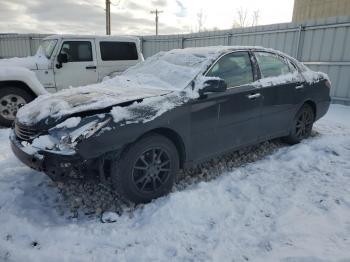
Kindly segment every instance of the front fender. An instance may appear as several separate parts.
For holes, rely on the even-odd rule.
[[[42,85],[37,78],[34,72],[26,68],[22,67],[10,66],[12,67],[0,67],[0,83],[6,81],[17,81],[22,82],[28,86],[33,92],[35,94],[38,96],[40,95],[47,94],[48,92]]]

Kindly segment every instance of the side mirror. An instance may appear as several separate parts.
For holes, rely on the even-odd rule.
[[[204,82],[204,87],[198,91],[201,96],[208,94],[206,93],[210,93],[225,92],[227,89],[227,83],[222,79],[211,79]]]
[[[68,61],[68,55],[64,53],[60,53],[57,57],[57,60],[58,64],[56,64],[56,68],[62,68],[62,64],[65,63],[69,62]]]

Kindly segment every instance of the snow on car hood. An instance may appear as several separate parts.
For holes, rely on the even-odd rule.
[[[3,67],[23,67],[31,70],[46,69],[47,69],[49,61],[44,55],[40,54],[36,54],[35,56],[31,56],[19,58],[17,57],[5,59],[0,59],[0,68]]]
[[[63,118],[70,115],[86,111],[104,109],[115,105],[119,105],[123,103],[166,94],[170,92],[169,90],[161,90],[161,89],[122,87],[111,89],[94,87],[90,87],[86,89],[81,88],[71,89],[51,95],[51,94],[41,96],[32,102],[26,105],[18,111],[17,117],[17,121],[26,125],[33,125],[48,117],[55,118]]]
[[[35,70],[38,68],[37,65],[35,57],[28,57],[20,58],[16,57],[14,58],[4,59],[0,59],[0,67],[9,67],[11,66],[24,67],[31,70]]]

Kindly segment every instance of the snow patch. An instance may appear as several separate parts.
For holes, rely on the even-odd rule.
[[[305,70],[307,71],[302,72],[302,74],[306,81],[311,84],[314,83],[316,83],[324,79],[329,81],[330,82],[331,82],[328,75],[322,72],[316,72],[309,70]]]
[[[38,70],[36,69],[43,67],[40,65],[48,65],[49,61],[43,53],[39,52],[37,52],[36,55],[32,56],[25,57],[19,58],[17,57],[5,59],[0,59],[0,69],[3,69],[3,67],[21,67],[26,68],[32,70]]]
[[[120,217],[117,213],[113,212],[105,212],[102,214],[101,221],[103,223],[112,223],[116,222],[119,218]]]
[[[280,85],[293,82],[302,81],[302,80],[299,73],[297,72],[293,72],[295,73],[291,73],[275,77],[270,77],[264,78],[254,82],[253,85],[255,85],[257,87],[263,87]]]
[[[81,117],[72,117],[70,118],[69,118],[63,122],[57,125],[56,128],[73,128],[78,126],[81,120]]]
[[[32,145],[32,147],[43,149],[46,149],[50,150],[54,148],[54,147],[57,142],[51,136],[47,135],[42,135],[44,136],[39,136],[39,137],[34,139],[31,145]]]

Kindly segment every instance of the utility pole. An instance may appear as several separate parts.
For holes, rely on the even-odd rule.
[[[158,14],[162,13],[164,11],[160,11],[156,9],[156,10],[150,12],[151,14],[155,14],[156,15],[155,19],[156,27],[156,35],[158,35]]]
[[[110,0],[106,0],[106,35],[111,35],[111,23],[110,8],[111,3]]]

